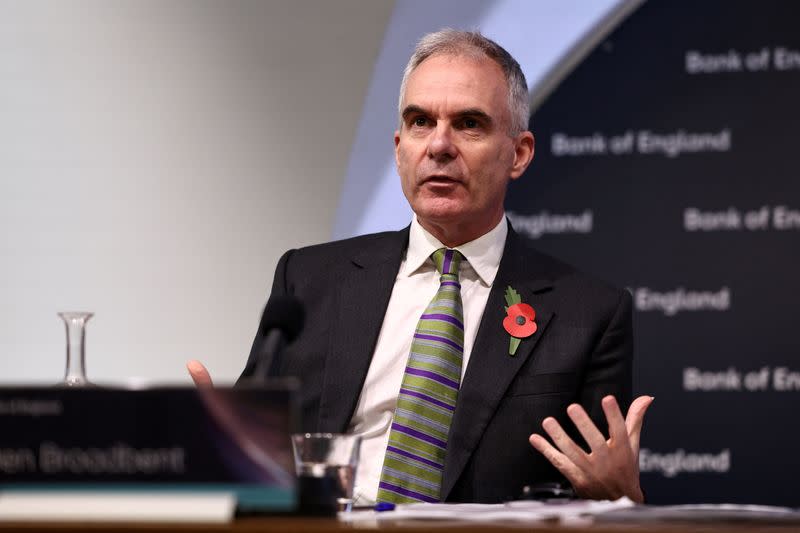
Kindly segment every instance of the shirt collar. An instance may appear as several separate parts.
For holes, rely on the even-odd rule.
[[[474,270],[484,285],[491,286],[497,273],[505,244],[508,231],[507,222],[504,216],[499,223],[491,230],[477,239],[455,247],[467,260],[468,266]],[[410,227],[409,244],[404,264],[399,274],[407,278],[422,267],[434,251],[445,246],[419,224],[415,214]]]

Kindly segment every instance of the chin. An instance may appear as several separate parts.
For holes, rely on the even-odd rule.
[[[414,209],[418,217],[436,223],[445,223],[462,221],[470,215],[461,204],[455,205],[450,202],[437,202],[436,205],[424,205]]]

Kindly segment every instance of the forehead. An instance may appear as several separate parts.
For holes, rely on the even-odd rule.
[[[440,110],[440,108],[477,107],[492,115],[506,114],[508,107],[508,86],[503,72],[499,65],[490,59],[482,57],[478,58],[466,56],[435,55],[424,60],[408,77],[403,98],[403,108],[407,105],[416,105],[427,109]]]

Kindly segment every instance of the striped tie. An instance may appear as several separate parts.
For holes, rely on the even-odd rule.
[[[464,337],[463,313],[458,272],[462,256],[457,250],[441,248],[431,255],[441,277],[438,291],[422,315],[416,328],[395,411],[382,471],[377,498],[378,502],[440,502],[441,483],[449,429],[456,403],[461,375]]]

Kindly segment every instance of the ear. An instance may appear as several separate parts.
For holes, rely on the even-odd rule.
[[[396,165],[399,169],[399,153],[400,147],[399,149],[400,139],[400,133],[399,129],[394,132],[395,157]]]
[[[523,131],[514,140],[514,148],[515,158],[511,169],[510,176],[512,180],[520,177],[528,167],[534,156],[535,140],[533,134],[529,131]]]

